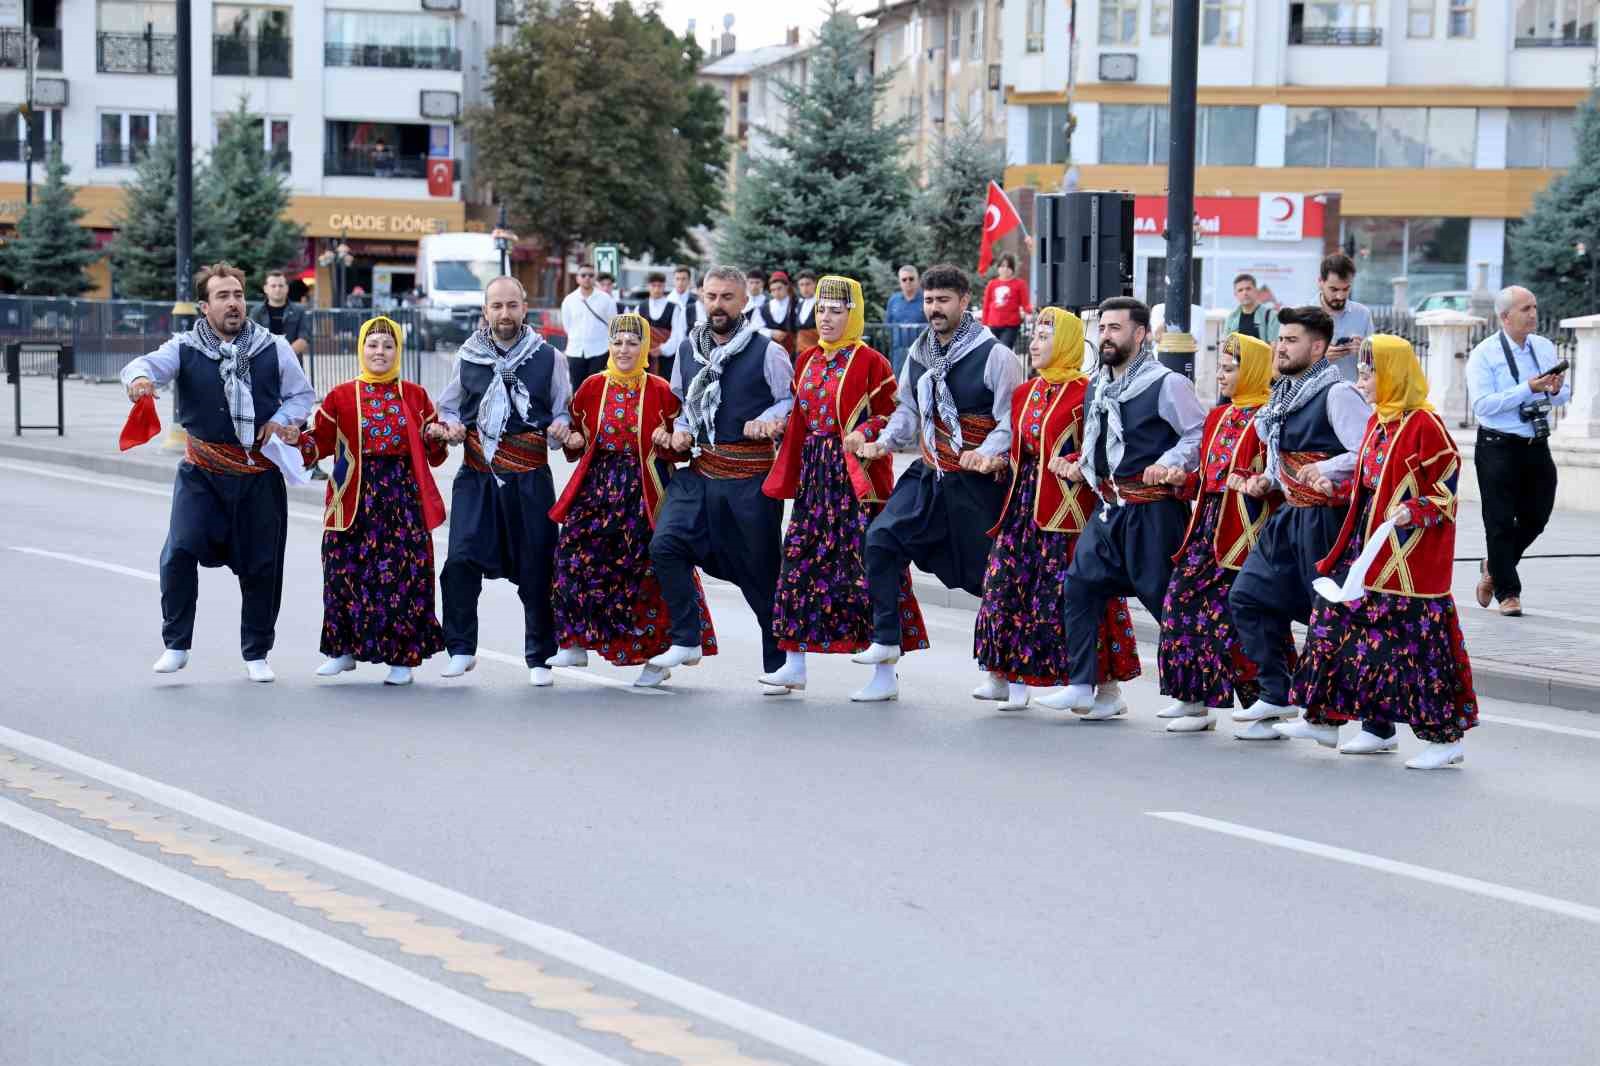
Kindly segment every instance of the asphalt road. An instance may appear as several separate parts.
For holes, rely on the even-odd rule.
[[[1600,717],[1491,702],[1461,771],[1410,773],[1397,756],[1342,757],[1318,748],[1164,734],[1148,661],[1128,719],[1093,725],[1042,712],[1006,717],[971,699],[970,613],[928,608],[933,648],[903,661],[901,702],[861,707],[845,700],[866,668],[815,658],[804,697],[761,698],[754,622],[733,589],[708,586],[723,652],[653,696],[627,690],[628,670],[560,671],[555,689],[530,690],[520,663],[520,609],[509,585],[490,585],[482,614],[486,656],[465,680],[441,682],[436,657],[409,690],[383,689],[375,666],[330,682],[313,678],[321,607],[316,515],[295,506],[274,686],[247,684],[238,658],[236,587],[227,572],[205,571],[193,665],[166,679],[147,671],[160,649],[155,570],[169,503],[161,487],[0,462],[0,605],[0,1056],[2,1066],[108,1063],[824,1063],[830,1066],[1100,1064],[1596,1063],[1600,1024],[1590,991],[1600,976]]]

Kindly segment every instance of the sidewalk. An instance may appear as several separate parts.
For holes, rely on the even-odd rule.
[[[1472,595],[1477,573],[1476,561],[1458,561],[1455,571],[1454,591],[1481,695],[1600,713],[1600,558],[1551,559],[1531,558],[1523,566],[1525,616],[1515,620],[1478,608]],[[123,454],[117,451],[117,438],[129,406],[119,385],[68,381],[65,392],[67,436],[32,429],[16,437],[12,388],[6,385],[0,400],[0,458],[63,465],[110,475],[169,482],[180,452],[163,450],[161,439]],[[1600,551],[1600,514],[1558,510],[1533,552],[1537,556]],[[54,382],[30,377],[23,382],[23,420],[27,425],[54,421],[55,414]],[[1484,554],[1480,506],[1463,500],[1458,511],[1457,559],[1470,559]],[[946,590],[930,577],[918,574],[917,595],[927,604],[975,610],[977,600],[965,592]],[[291,498],[303,506],[321,507],[323,483],[291,489]],[[1155,621],[1136,608],[1136,625],[1148,651],[1155,639]],[[459,464],[460,449],[452,449],[450,459],[436,474],[445,486]],[[553,466],[558,492],[572,467],[559,459]],[[170,421],[170,399],[161,398],[163,422]],[[902,455],[896,465],[911,461]]]

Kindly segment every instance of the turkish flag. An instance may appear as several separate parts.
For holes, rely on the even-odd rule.
[[[1021,225],[1020,217],[1005,192],[992,180],[988,186],[986,206],[984,213],[978,273],[985,273],[991,264],[993,243]]]
[[[430,196],[447,198],[453,196],[453,160],[430,158],[428,162],[427,175],[428,191]]]

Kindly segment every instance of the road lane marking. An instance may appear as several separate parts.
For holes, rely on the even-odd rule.
[[[1148,815],[1160,819],[1331,860],[1442,886],[1500,901],[1514,903],[1558,915],[1600,925],[1600,908],[1529,891],[1352,850],[1185,812],[1169,811],[1148,811]]]
[[[573,966],[827,1066],[906,1066],[901,1062],[631,958],[566,930],[540,923],[363,856],[17,730],[0,725],[0,745],[98,782],[377,888],[392,896],[491,932]]]
[[[110,572],[147,581],[158,582],[160,578],[157,574],[120,565],[75,555],[30,547],[13,545],[11,550],[21,553],[63,561]]]
[[[1480,713],[1479,717],[1480,721],[1501,725],[1505,725],[1551,733],[1600,740],[1600,730],[1560,725],[1496,714]]]
[[[546,1066],[622,1066],[618,1061],[413,972],[390,961],[233,894],[8,799],[0,798],[0,823],[302,957],[311,962],[443,1022],[467,1034]]]

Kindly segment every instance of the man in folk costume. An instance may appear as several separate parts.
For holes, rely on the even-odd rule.
[[[768,283],[769,297],[755,309],[751,320],[759,332],[781,346],[792,360],[797,353],[796,342],[796,321],[798,309],[790,291],[789,276],[782,270],[772,272]]]
[[[647,664],[647,660],[669,648],[669,612],[649,556],[649,546],[671,470],[672,454],[659,449],[652,439],[656,429],[671,426],[681,407],[667,381],[644,370],[651,328],[645,316],[627,312],[612,319],[607,370],[584,381],[571,403],[572,428],[563,447],[568,458],[578,463],[550,517],[560,523],[554,590],[554,615],[561,649],[546,665],[583,668],[591,650],[618,666],[646,664],[634,685],[655,688],[670,677],[670,671]],[[715,654],[715,639],[703,594],[696,598],[702,625],[704,654]]]
[[[1470,665],[1451,591],[1460,455],[1450,431],[1428,401],[1428,383],[1411,345],[1402,338],[1379,334],[1364,342],[1359,359],[1360,379],[1375,407],[1356,465],[1356,487],[1336,544],[1317,568],[1342,583],[1368,543],[1380,535],[1384,543],[1361,578],[1362,594],[1351,602],[1318,601],[1311,614],[1305,656],[1290,692],[1306,709],[1305,719],[1275,726],[1281,734],[1334,746],[1341,723],[1360,717],[1365,733],[1377,722],[1408,725],[1427,748],[1405,764],[1409,769],[1439,769],[1462,762],[1464,732],[1477,724],[1478,712]]]
[[[441,676],[455,678],[475,668],[478,639],[477,605],[484,579],[510,579],[517,587],[525,615],[524,653],[531,685],[543,687],[554,681],[546,661],[557,652],[551,600],[557,529],[548,514],[555,501],[546,439],[562,443],[567,438],[571,382],[564,355],[525,323],[527,309],[524,288],[515,278],[501,276],[485,287],[484,318],[487,324],[461,345],[454,373],[438,404],[450,441],[466,443],[466,454],[453,482],[448,554],[441,575],[444,632],[450,659]]]
[[[1052,470],[1073,482],[1084,481],[1101,500],[1099,515],[1081,533],[1067,575],[1064,620],[1069,651],[1070,685],[1039,700],[1044,706],[1072,710],[1093,721],[1125,713],[1126,705],[1118,692],[1096,691],[1099,624],[1111,599],[1134,594],[1159,622],[1176,551],[1189,521],[1189,506],[1174,491],[1196,464],[1205,415],[1190,380],[1163,367],[1150,349],[1149,308],[1133,298],[1115,297],[1100,304],[1100,366],[1088,386],[1085,401],[1085,427],[1081,454],[1052,459]]]
[[[683,305],[672,300],[667,294],[665,274],[653,271],[647,278],[648,296],[639,309],[649,326],[647,371],[670,382],[675,353],[687,331],[685,310]]]
[[[873,606],[872,645],[853,661],[880,667],[862,697],[894,699],[898,691],[893,666],[898,660],[903,639],[900,613],[901,579],[908,562],[934,575],[946,586],[981,596],[990,546],[988,532],[998,521],[1004,504],[1011,438],[1011,401],[1024,373],[1018,358],[987,329],[967,315],[971,284],[964,269],[946,264],[930,268],[924,278],[924,305],[929,326],[914,343],[899,378],[896,409],[879,440],[861,445],[856,456],[868,462],[917,444],[922,454],[902,475],[884,509],[867,532],[865,561],[868,587]],[[1004,680],[990,675],[973,695],[981,699],[1002,699],[1007,694]]]
[[[657,445],[689,457],[688,469],[678,473],[668,485],[651,544],[651,554],[671,618],[672,646],[649,662],[666,670],[697,663],[703,654],[702,622],[696,603],[695,567],[738,586],[761,626],[764,672],[776,671],[785,661],[772,632],[772,613],[781,561],[782,503],[762,494],[762,485],[775,460],[773,438],[780,434],[793,402],[793,363],[781,347],[762,336],[743,318],[745,295],[741,274],[731,267],[719,267],[706,274],[701,291],[702,322],[691,331],[677,352],[672,389],[684,406],[671,431],[659,426],[652,437]]]
[[[676,306],[683,308],[685,314],[684,335],[699,322],[698,296],[693,287],[693,273],[688,267],[680,266],[674,269],[673,289],[668,294],[668,298]],[[675,354],[676,348],[666,353],[670,356]],[[670,381],[670,375],[662,374]]]
[[[794,321],[796,329],[796,353],[804,353],[818,346],[820,339],[816,323],[817,291],[817,276],[810,269],[800,271],[797,276],[798,306]]]
[[[854,653],[869,647],[873,619],[863,565],[863,542],[870,523],[887,498],[893,483],[892,459],[886,455],[866,463],[859,458],[860,447],[878,438],[895,408],[895,378],[887,358],[863,343],[865,299],[860,284],[853,279],[833,276],[822,278],[817,309],[820,344],[802,353],[796,365],[796,396],[777,460],[763,488],[767,496],[797,501],[783,540],[783,563],[774,610],[774,632],[787,657],[783,668],[760,678],[764,684],[798,690],[806,687],[808,653]],[[902,574],[900,611],[903,652],[927,647],[926,631],[905,569]]]
[[[1258,670],[1261,697],[1249,708],[1233,711],[1233,721],[1247,724],[1234,735],[1243,740],[1281,740],[1273,724],[1300,714],[1290,703],[1290,667],[1286,652],[1292,645],[1291,622],[1309,620],[1318,564],[1333,547],[1351,497],[1351,479],[1371,408],[1352,382],[1345,381],[1326,355],[1333,336],[1333,318],[1319,307],[1282,308],[1274,362],[1278,375],[1267,403],[1255,414],[1254,431],[1265,451],[1263,472],[1249,477],[1233,474],[1232,487],[1258,500],[1279,493],[1285,502],[1269,517],[1229,591],[1230,611],[1244,650]],[[1374,722],[1374,733],[1358,735],[1344,746],[1350,753],[1369,753],[1394,749],[1393,726]]]
[[[136,402],[170,382],[176,386],[177,421],[188,433],[186,453],[176,472],[168,536],[159,561],[164,652],[152,668],[159,673],[173,673],[186,667],[192,642],[198,592],[198,567],[228,566],[238,578],[241,595],[241,649],[250,681],[272,682],[275,676],[265,660],[273,645],[281,598],[287,527],[287,494],[281,471],[260,449],[273,438],[293,445],[317,398],[288,342],[248,320],[243,271],[222,262],[201,269],[193,285],[200,315],[191,331],[174,336],[153,352],[130,361],[120,375],[130,399]]]

